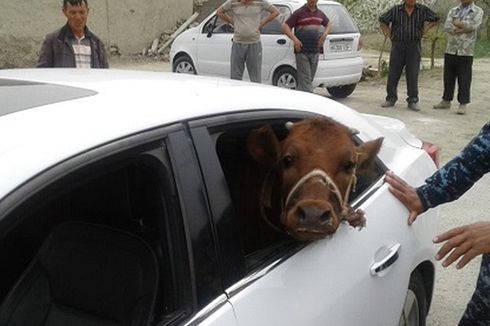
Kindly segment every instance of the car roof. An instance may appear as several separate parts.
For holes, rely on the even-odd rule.
[[[58,101],[45,101],[45,96],[24,90],[22,95],[40,99],[39,105],[33,104],[0,116],[0,194],[1,198],[36,174],[72,156],[103,144],[141,131],[190,119],[233,112],[272,109],[309,111],[330,116],[347,125],[359,129],[370,138],[382,136],[380,130],[355,111],[322,96],[270,86],[218,78],[168,73],[86,69],[20,69],[20,70],[0,70],[0,94],[17,93],[20,85],[24,83],[27,88],[33,85],[54,85],[60,93],[66,88],[72,92],[77,89],[86,96],[64,98],[54,91],[53,95]],[[17,87],[4,86],[8,80],[16,81]]]

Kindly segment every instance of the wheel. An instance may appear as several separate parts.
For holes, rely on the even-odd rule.
[[[331,87],[327,87],[328,92],[334,97],[337,98],[345,98],[351,94],[355,89],[357,84],[348,84],[350,85],[346,85]]]
[[[193,63],[191,58],[190,57],[186,55],[182,55],[175,60],[173,64],[173,72],[180,73],[192,74],[196,75],[196,71]]]
[[[411,276],[402,313],[400,317],[399,326],[426,326],[427,308],[427,301],[426,292],[421,274],[416,270]]]
[[[296,89],[297,85],[297,77],[295,69],[294,69],[290,67],[281,67],[275,74],[273,80],[273,85],[289,89]]]

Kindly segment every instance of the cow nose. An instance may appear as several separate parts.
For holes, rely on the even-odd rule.
[[[324,224],[329,223],[332,219],[332,213],[330,209],[324,207],[300,205],[298,208],[298,220],[300,224],[307,225],[311,225],[309,224],[315,225],[319,223]]]

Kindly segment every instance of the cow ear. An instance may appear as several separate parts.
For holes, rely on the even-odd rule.
[[[267,125],[255,130],[254,130],[248,135],[247,142],[247,150],[250,155],[259,163],[267,167],[271,167],[276,164],[279,158],[279,142],[270,125]]]
[[[357,147],[358,157],[358,172],[362,174],[362,173],[370,171],[375,160],[376,156],[380,149],[383,141],[383,137],[364,143]]]

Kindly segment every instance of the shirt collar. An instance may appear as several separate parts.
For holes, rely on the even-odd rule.
[[[462,4],[458,5],[458,11],[463,10],[466,8],[469,8],[466,10],[473,11],[474,11],[474,7],[475,5],[473,1],[472,3],[467,6],[468,7],[463,7],[463,5]]]

